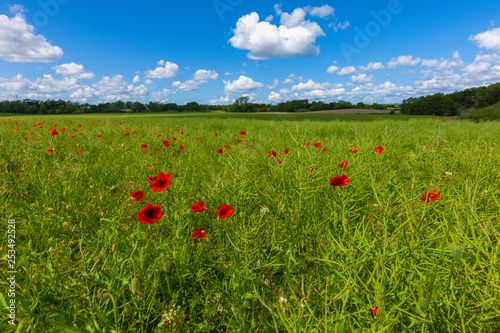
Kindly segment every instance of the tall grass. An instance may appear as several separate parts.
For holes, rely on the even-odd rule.
[[[500,194],[499,123],[444,122],[434,118],[410,118],[401,122],[387,116],[367,122],[334,120],[283,121],[276,116],[267,120],[219,117],[81,116],[67,117],[13,117],[0,119],[0,158],[5,166],[0,173],[2,228],[6,235],[8,218],[17,219],[17,319],[23,322],[25,332],[286,332],[411,332],[498,332],[500,328],[500,242],[499,238]],[[165,215],[157,222],[148,226],[138,222],[137,213],[148,203],[160,206]],[[164,192],[152,192],[147,179],[161,172],[172,174],[170,187]],[[233,207],[235,213],[222,221],[215,213],[222,203]],[[344,174],[351,180],[346,187],[330,186],[329,179]],[[442,197],[427,204],[420,200],[422,195],[435,189]],[[190,234],[198,228],[206,228],[208,238],[194,241]],[[201,200],[209,210],[195,215],[189,207]],[[139,203],[130,199],[131,192],[143,189],[146,197]],[[0,329],[15,332],[3,315]],[[50,129],[54,123],[60,135],[50,137]],[[339,169],[339,162],[349,161],[348,169]],[[384,147],[384,154],[374,153],[377,146]],[[8,283],[2,278],[3,299]],[[220,155],[217,150],[227,145],[231,147]],[[6,251],[6,237],[2,237],[2,252]],[[277,151],[278,157],[271,158],[268,151]],[[32,126],[43,120],[42,129]],[[162,140],[169,140],[170,147],[164,147]],[[349,151],[356,146],[358,155]],[[321,141],[321,149],[312,145]],[[371,309],[378,306],[376,317]]]

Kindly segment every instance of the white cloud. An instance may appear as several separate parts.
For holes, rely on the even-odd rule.
[[[183,91],[191,91],[198,90],[198,82],[194,80],[188,80],[184,82],[176,81],[172,82],[172,86],[179,89]]]
[[[139,75],[135,75],[137,76],[134,76],[133,81],[134,84],[137,83],[141,82],[141,79]]]
[[[208,80],[217,80],[218,78],[218,73],[214,70],[205,70],[199,69],[201,70],[197,70],[193,76],[194,80],[204,83],[208,82]]]
[[[325,18],[331,15],[333,16],[334,14],[334,8],[328,5],[324,5],[320,7],[312,7],[310,6],[306,7],[307,12],[312,16],[316,16],[321,18]]]
[[[473,36],[471,35],[469,38],[470,41],[477,43],[478,47],[483,48],[496,53],[500,53],[500,27],[495,28],[491,27],[490,29],[486,31]]]
[[[272,89],[276,88],[279,84],[279,80],[278,79],[274,79],[272,84],[267,86],[268,89]]]
[[[455,68],[459,68],[463,67],[464,62],[463,61],[460,57],[459,51],[455,51],[452,59],[445,59],[441,58],[440,60],[434,59],[423,59],[421,63],[421,67],[424,67],[429,69],[440,70]]]
[[[273,91],[269,94],[268,99],[271,103],[278,103],[282,100],[282,96],[280,94]]]
[[[74,100],[79,102],[84,103],[90,100],[92,100],[96,98],[96,90],[87,86],[86,87],[77,89],[72,93],[70,94],[70,98]]]
[[[363,71],[370,71],[380,70],[385,68],[383,64],[380,62],[371,62],[366,66],[360,66],[359,68]]]
[[[341,68],[336,74],[341,76],[346,75],[348,75],[353,74],[357,72],[355,67],[353,66],[346,66],[348,67]]]
[[[60,47],[51,45],[43,35],[34,35],[34,27],[26,22],[22,12],[17,11],[14,17],[10,18],[5,15],[0,15],[0,59],[10,62],[28,63],[35,62],[52,62],[62,57],[63,52]],[[14,6],[14,10],[20,10]]]
[[[228,76],[232,75],[233,74],[229,72],[225,72],[225,75]]]
[[[224,93],[229,94],[242,93],[257,89],[264,87],[264,84],[255,81],[247,76],[242,75],[236,80],[232,81],[228,80],[228,81],[224,80],[225,86]]]
[[[391,61],[388,62],[387,67],[390,68],[395,68],[398,66],[415,66],[419,64],[421,60],[421,59],[417,57],[418,58],[413,59],[413,56],[409,55],[407,56],[400,56],[396,58],[392,58]]]
[[[56,73],[66,77],[72,77],[78,79],[91,79],[95,77],[95,75],[94,74],[90,72],[86,72],[83,65],[74,63],[75,62],[71,62],[71,63],[62,64],[62,65],[53,66],[52,69],[56,71]]]
[[[292,91],[303,91],[320,90],[329,89],[335,87],[342,87],[342,84],[333,84],[328,82],[322,83],[317,83],[310,79],[306,82],[302,82],[296,85],[292,86]]]
[[[292,79],[288,78],[284,80],[283,83],[284,84],[293,84],[294,82]]]
[[[367,74],[360,74],[358,75],[353,75],[351,78],[353,83],[361,84],[368,83],[372,83],[376,81],[376,80],[373,76],[373,75],[368,76]]]
[[[281,26],[277,26],[265,21],[260,22],[259,15],[255,12],[244,16],[239,19],[233,31],[234,35],[229,41],[233,47],[244,50],[249,50],[248,58],[258,60],[262,59],[281,58],[304,56],[317,56],[320,52],[319,47],[315,46],[316,38],[320,36],[325,36],[324,32],[318,24],[305,19],[306,11],[301,8],[297,8],[290,14],[280,11],[279,6],[275,6],[276,13],[280,16],[280,20]]]
[[[327,73],[333,74],[334,73],[338,71],[339,69],[339,67],[337,66],[333,66],[335,65],[331,66],[327,69]]]
[[[349,21],[341,22],[336,19],[335,22],[330,23],[328,26],[328,27],[333,29],[335,31],[333,32],[338,32],[340,30],[342,31],[347,29],[350,25],[350,23]]]
[[[143,85],[135,86],[123,80],[123,75],[116,75],[112,77],[105,77],[101,80],[96,83],[92,84],[92,87],[96,88],[95,95],[99,97],[100,100],[113,102],[114,101],[127,99],[132,100],[140,100],[149,94],[149,90]]]
[[[157,101],[163,103],[169,102],[168,96],[173,93],[172,90],[166,89],[165,89],[158,91],[154,92],[150,92],[150,100],[153,101]]]
[[[273,15],[268,15],[270,16],[266,17],[265,21],[268,22],[272,21],[273,17],[274,19]]]
[[[163,60],[159,60],[161,61],[157,62],[160,66],[153,70],[149,70],[144,72],[146,76],[147,77],[153,79],[166,79],[175,77],[179,71],[179,68],[177,64],[169,62],[170,61],[164,62]]]
[[[145,82],[145,84],[149,85],[154,84],[154,81],[150,79],[147,79]]]

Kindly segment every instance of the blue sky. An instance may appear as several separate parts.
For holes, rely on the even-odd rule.
[[[295,99],[321,100],[327,102],[339,100],[386,103],[400,102],[405,98],[441,92],[445,93],[500,82],[500,5],[500,1],[482,0],[472,2],[413,0],[363,1],[303,1],[271,2],[242,0],[164,1],[106,1],[48,0],[7,2],[0,0],[0,100],[24,99],[62,99],[92,103],[120,100],[174,102],[180,104],[192,101],[205,104],[227,104],[242,96],[249,96],[252,101],[272,104]]]

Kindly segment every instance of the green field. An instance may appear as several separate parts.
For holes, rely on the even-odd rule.
[[[500,332],[500,122],[477,123],[438,118],[395,115],[352,115],[186,114],[174,115],[87,114],[62,116],[0,116],[0,173],[2,249],[0,301],[2,309],[0,332],[103,332]],[[137,214],[149,203],[160,206],[164,215],[154,224],[139,223]],[[153,191],[147,178],[170,172],[170,184],[163,192]],[[17,327],[9,324],[7,305],[15,299]],[[221,220],[216,212],[222,204],[231,206],[234,214]],[[330,178],[346,175],[350,182],[345,186],[330,186]],[[9,272],[15,269],[15,297],[9,297]],[[427,203],[421,200],[424,194],[435,190],[441,197]],[[193,213],[189,207],[202,200],[207,211]],[[199,228],[206,229],[206,239],[192,239],[192,233]],[[138,203],[129,196],[135,191],[144,191],[144,199]],[[374,152],[379,145],[384,148],[381,154]],[[50,136],[55,124],[58,135]],[[347,160],[347,169],[338,165]]]

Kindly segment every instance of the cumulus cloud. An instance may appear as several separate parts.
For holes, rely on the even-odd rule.
[[[439,70],[449,69],[454,68],[461,68],[464,64],[463,60],[460,58],[460,54],[457,50],[453,55],[452,59],[445,59],[441,58],[440,60],[434,59],[423,59],[421,63],[421,67],[424,67],[428,69]]]
[[[5,15],[0,15],[0,59],[10,62],[26,63],[39,62],[52,62],[62,57],[63,52],[60,47],[51,45],[43,35],[34,35],[34,27],[27,23],[22,12],[19,12],[20,8],[15,6],[10,9],[15,11],[15,16],[10,18]]]
[[[328,82],[322,83],[317,83],[310,79],[306,82],[302,82],[296,85],[292,86],[292,91],[305,91],[320,90],[329,89],[335,87],[342,87],[342,84],[333,84]]]
[[[148,78],[155,79],[167,79],[175,77],[178,73],[179,72],[179,68],[177,64],[169,62],[170,61],[165,62],[164,60],[161,60],[156,63],[160,66],[152,70],[145,71],[144,73]]]
[[[90,72],[86,72],[83,65],[74,63],[75,62],[71,62],[71,63],[62,64],[62,65],[53,66],[52,69],[56,71],[56,73],[66,77],[72,77],[78,79],[91,79],[95,77],[95,75],[94,74]]]
[[[332,74],[337,72],[340,68],[337,66],[333,65],[331,66],[327,69],[327,73],[328,73]]]
[[[417,57],[414,60],[413,56],[409,55],[407,56],[400,56],[396,58],[392,58],[391,61],[388,62],[387,67],[390,68],[395,68],[398,66],[415,66],[419,64],[421,60],[421,59]]]
[[[20,74],[15,77],[10,79],[0,78],[0,88],[11,91],[27,91],[37,93],[56,93],[67,92],[71,90],[79,88],[81,84],[76,78],[65,78],[61,80],[54,79],[50,74],[45,75],[41,78],[37,78],[35,81],[31,81],[25,78]]]
[[[112,77],[106,76],[101,80],[96,83],[92,84],[92,87],[96,88],[95,94],[102,100],[111,102],[125,99],[136,100],[140,100],[149,94],[149,90],[143,85],[135,86],[123,80],[123,75],[116,75]]]
[[[357,72],[355,67],[353,66],[342,67],[338,72],[336,72],[337,75],[341,75],[340,76],[353,74]]]
[[[500,53],[500,27],[495,28],[491,27],[490,29],[484,32],[474,35],[469,36],[469,40],[475,43],[480,47],[496,53]]]
[[[147,79],[145,82],[145,84],[149,85],[154,84],[154,81],[150,79]]]
[[[306,7],[306,11],[312,16],[316,16],[321,18],[325,18],[331,15],[333,16],[334,14],[334,8],[328,5],[324,5],[320,7],[314,7],[308,6]]]
[[[373,71],[383,69],[385,68],[383,64],[380,62],[371,62],[366,66],[360,66],[359,68],[363,71]]]
[[[193,76],[193,79],[200,82],[205,83],[209,81],[207,80],[217,80],[218,78],[218,73],[214,70],[207,70],[199,69],[201,70],[197,70]]]
[[[264,84],[255,81],[247,76],[242,75],[236,80],[232,81],[228,80],[228,81],[224,80],[225,86],[224,92],[227,94],[243,93],[264,87]]]
[[[269,95],[267,99],[272,103],[279,103],[282,99],[281,95],[280,94],[273,91],[269,94]]]
[[[179,89],[179,90],[186,91],[191,91],[198,90],[198,82],[194,80],[188,80],[184,82],[176,81],[172,83],[172,86]]]
[[[135,75],[137,76],[134,76],[133,81],[134,84],[137,83],[141,82],[141,79],[139,75]]]
[[[296,8],[291,14],[281,11],[280,6],[275,6],[276,13],[280,16],[280,25],[279,27],[266,21],[260,21],[259,15],[255,12],[244,16],[239,19],[233,32],[234,36],[228,40],[233,47],[244,50],[249,50],[248,58],[258,60],[276,58],[286,58],[304,56],[317,56],[320,52],[319,47],[314,45],[318,36],[326,36],[320,26],[315,22],[305,20],[306,10],[302,8]]]
[[[351,79],[353,83],[361,84],[368,83],[372,83],[376,81],[376,80],[373,75],[368,76],[367,74],[360,74],[358,75],[353,75],[351,78]]]

